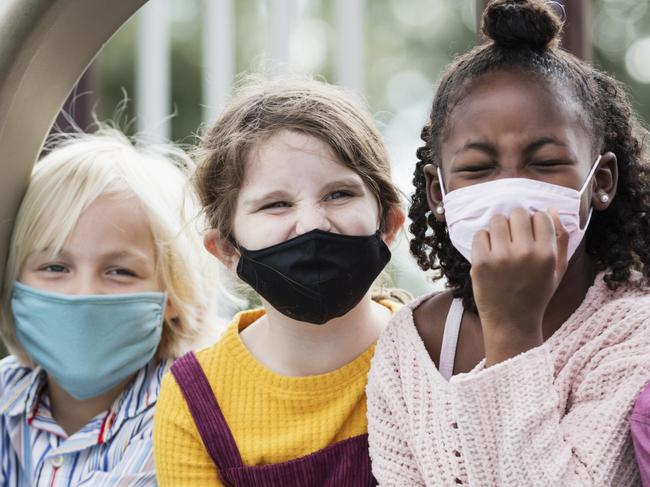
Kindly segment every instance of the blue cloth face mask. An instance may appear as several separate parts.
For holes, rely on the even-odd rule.
[[[79,296],[50,293],[16,282],[13,289],[11,303],[17,338],[29,356],[55,379],[58,384],[76,399],[81,400],[98,396],[116,386],[151,360],[157,349],[161,336],[164,312],[167,296],[162,292],[149,292],[128,294]]]

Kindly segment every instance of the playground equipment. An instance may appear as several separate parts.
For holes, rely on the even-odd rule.
[[[0,277],[3,271],[14,218],[28,182],[30,173],[56,117],[76,82],[103,46],[128,18],[148,0],[0,0]]]

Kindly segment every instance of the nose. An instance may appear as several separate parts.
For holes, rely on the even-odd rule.
[[[295,231],[296,235],[301,235],[313,230],[330,231],[331,229],[331,223],[324,209],[320,207],[313,207],[311,208],[306,208],[301,210],[298,216],[298,220],[296,222]]]
[[[79,273],[66,287],[66,294],[78,296],[95,295],[104,294],[102,287],[96,278],[92,276]]]

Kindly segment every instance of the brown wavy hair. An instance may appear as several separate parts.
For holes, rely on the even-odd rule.
[[[391,178],[389,156],[378,129],[362,103],[342,88],[314,80],[293,78],[273,81],[254,79],[246,81],[225,110],[203,135],[197,151],[198,167],[194,177],[194,183],[210,226],[219,231],[222,238],[232,241],[233,218],[238,194],[244,179],[247,156],[262,143],[284,129],[312,136],[326,143],[340,161],[359,175],[378,201],[381,214],[380,230],[384,229],[389,211],[401,208],[402,198]],[[373,299],[391,299],[403,302],[410,300],[410,295],[400,290],[386,288],[382,285],[373,292]]]

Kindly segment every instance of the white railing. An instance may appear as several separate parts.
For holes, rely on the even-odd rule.
[[[170,0],[149,0],[148,4],[138,13],[138,23],[135,95],[138,126],[138,131],[156,139],[170,139],[171,94],[170,23],[169,14]],[[214,119],[226,103],[231,91],[235,72],[235,12],[236,2],[232,0],[203,0],[205,13],[202,26],[203,88],[202,96],[203,120],[207,122]],[[364,18],[365,0],[334,0],[334,22],[336,35],[335,66],[336,82],[361,93],[365,92],[365,75],[366,71]],[[296,0],[266,0],[269,14],[267,18],[269,34],[267,56],[279,65],[290,66],[290,41],[298,10]]]
[[[162,141],[169,139],[171,132],[170,116],[171,108],[171,44],[169,15],[168,10],[170,0],[150,0],[141,10],[138,14],[138,26],[135,65],[135,96],[138,126],[138,130],[153,139]]]

